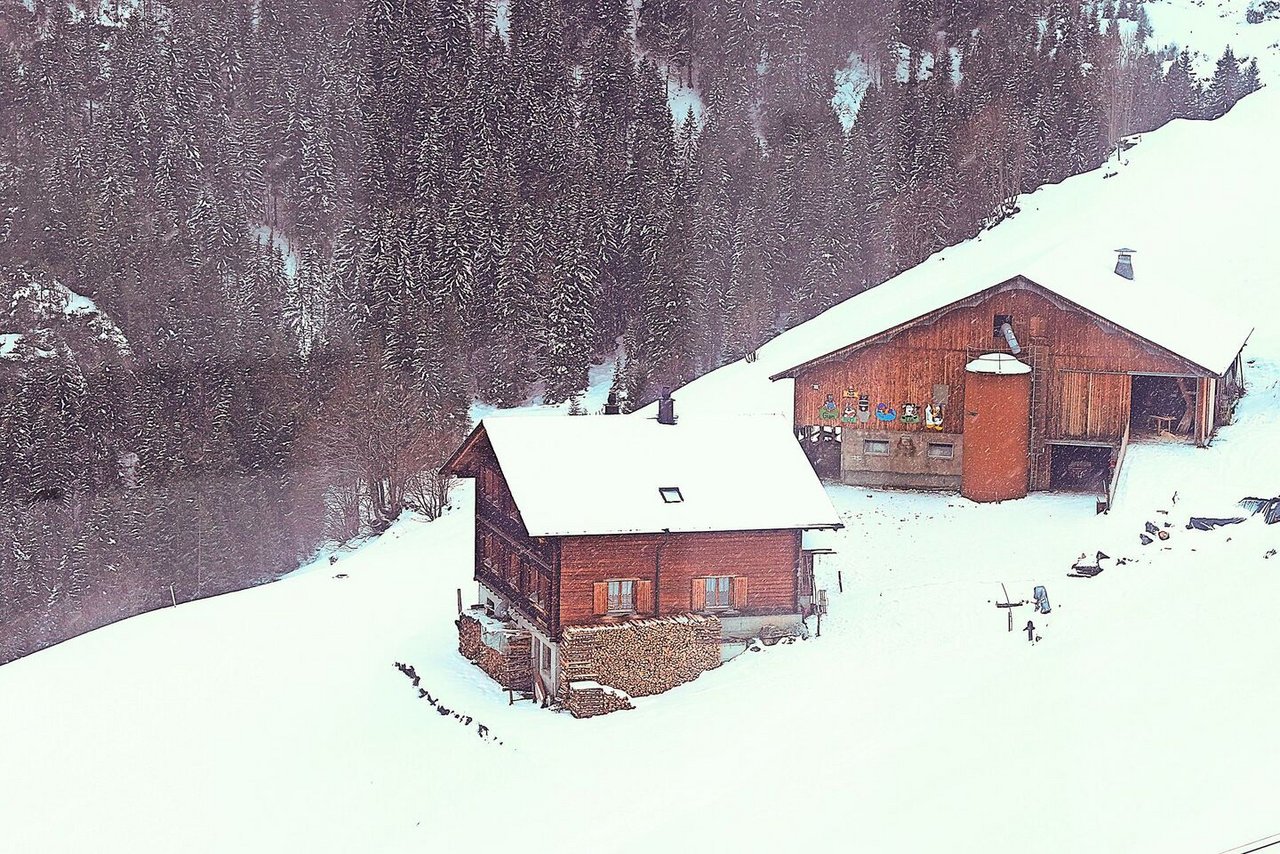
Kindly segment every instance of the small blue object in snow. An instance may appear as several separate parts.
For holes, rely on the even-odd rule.
[[[1051,611],[1051,607],[1048,598],[1045,586],[1036,586],[1033,593],[1036,606],[1039,613],[1046,614]]]

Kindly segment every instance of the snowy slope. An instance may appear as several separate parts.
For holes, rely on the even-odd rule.
[[[1273,141],[1280,137],[1280,50],[1262,58],[1272,84],[1214,123],[1180,123],[1146,136],[1116,179],[1087,174],[1031,195],[1018,218],[942,256],[1014,255],[1046,228],[1105,221],[1117,207],[1132,212],[1143,257],[1177,248],[1258,327],[1246,353],[1249,393],[1212,448],[1134,446],[1116,509],[1098,518],[1089,499],[1047,496],[982,507],[953,496],[829,488],[846,530],[825,536],[839,552],[818,567],[833,604],[819,639],[748,654],[669,694],[637,700],[637,710],[583,722],[516,703],[455,652],[454,590],[472,594],[470,493],[460,489],[454,512],[431,524],[408,518],[365,547],[268,586],[132,618],[0,668],[0,850],[20,852],[385,852],[517,849],[537,851],[777,851],[800,847],[863,852],[1132,852],[1212,854],[1279,831],[1280,692],[1270,675],[1280,654],[1278,529],[1253,521],[1207,533],[1185,531],[1187,514],[1218,514],[1243,494],[1280,492],[1280,288],[1280,249],[1269,233],[1280,177]],[[680,411],[791,403],[761,363],[732,365],[679,392]],[[1268,43],[1280,40],[1280,28],[1236,22],[1211,5],[1148,3],[1158,28],[1166,12],[1185,28]],[[1042,641],[1006,631],[1002,583],[1015,600],[1046,584],[1054,611],[1041,617],[1015,608],[1018,624],[1034,618]],[[1075,557],[1100,550],[1129,561],[1089,580],[1064,577]],[[1136,536],[1146,521],[1171,525],[1169,542],[1140,547]],[[395,662],[412,664],[430,697],[421,699]]]

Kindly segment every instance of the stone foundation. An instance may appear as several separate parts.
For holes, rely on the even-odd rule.
[[[560,678],[559,695],[568,697],[572,683],[593,683],[631,697],[654,695],[691,681],[721,663],[720,645],[721,625],[717,617],[690,614],[666,618],[639,620],[608,626],[565,628],[559,647]]]
[[[524,692],[532,690],[532,645],[529,633],[512,623],[502,621],[486,613],[483,609],[474,608],[462,613],[457,621],[460,653],[477,665],[504,688]]]

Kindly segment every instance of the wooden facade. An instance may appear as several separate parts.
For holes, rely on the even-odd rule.
[[[563,627],[613,624],[633,619],[698,612],[737,616],[795,615],[800,612],[802,572],[801,533],[799,529],[750,531],[582,535],[558,537],[530,537],[491,444],[480,431],[452,464],[454,474],[475,479],[475,579],[516,609],[534,628],[552,643],[559,641]],[[609,582],[627,582],[627,607],[611,608],[607,597]],[[723,580],[728,601],[707,601],[707,578]]]
[[[774,376],[795,378],[794,415],[797,429],[840,428],[847,464],[850,442],[877,436],[896,437],[901,433],[961,437],[965,429],[965,365],[982,354],[1011,352],[999,329],[1001,321],[1009,321],[1022,348],[1016,357],[1032,369],[1030,412],[1030,489],[1044,489],[1050,486],[1050,455],[1054,445],[1098,445],[1119,449],[1130,431],[1132,377],[1146,375],[1172,378],[1186,388],[1191,412],[1189,440],[1205,445],[1217,424],[1224,423],[1239,392],[1238,361],[1224,382],[1193,362],[1106,320],[1024,278],[1017,278]],[[933,486],[937,483],[906,473],[900,485]],[[858,478],[858,473],[842,469],[842,478],[852,482],[883,483],[891,481]],[[880,459],[879,468],[906,468]]]
[[[709,610],[704,597],[706,577],[732,578],[730,606],[724,610],[743,615],[790,614],[798,611],[797,592],[801,531],[768,531],[619,535],[569,537],[562,540],[560,571],[562,598],[559,614],[563,625],[592,625],[615,620],[594,601],[594,590],[610,580],[633,580],[647,592],[636,597],[635,616],[661,616]]]

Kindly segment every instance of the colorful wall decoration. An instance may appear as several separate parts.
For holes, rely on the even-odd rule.
[[[897,414],[896,410],[884,403],[878,403],[876,407],[876,419],[882,422],[894,422],[897,418]]]
[[[918,406],[913,403],[903,403],[901,409],[901,414],[900,419],[903,424],[917,424],[920,420]]]
[[[825,400],[820,409],[819,415],[820,419],[829,420],[836,419],[839,414],[838,408],[833,394],[827,394]]]
[[[942,404],[934,403],[927,406],[925,410],[925,427],[930,430],[939,431],[943,430],[943,424],[945,413],[945,408]]]

